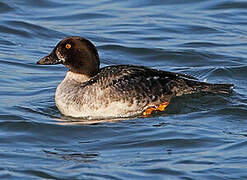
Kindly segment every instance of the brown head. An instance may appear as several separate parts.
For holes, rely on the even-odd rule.
[[[38,64],[47,65],[58,64],[62,64],[69,68],[69,70],[75,73],[84,74],[90,77],[95,75],[99,70],[99,56],[96,47],[88,40],[84,38],[75,36],[71,36],[66,38],[59,42],[55,48],[54,48],[50,54],[40,59],[37,63]]]

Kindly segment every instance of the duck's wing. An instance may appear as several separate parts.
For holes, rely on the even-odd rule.
[[[118,65],[120,66],[110,66],[103,68],[99,74],[99,77],[104,80],[101,83],[103,88],[111,87],[117,91],[115,92],[121,91],[128,92],[139,93],[144,96],[156,96],[161,97],[165,95],[175,96],[179,96],[184,94],[188,94],[202,92],[220,93],[225,92],[231,92],[233,84],[222,85],[220,84],[212,84],[198,81],[195,77],[185,74],[153,69],[142,66]]]
[[[193,80],[197,80],[199,79],[195,77],[187,74],[182,73],[178,73],[166,71],[161,71],[165,74],[169,74],[174,77],[186,78],[187,79]]]
[[[194,80],[198,80],[198,79],[190,75],[182,73],[178,73],[161,70],[153,69],[143,66],[124,65],[118,65],[116,66],[109,66],[102,68],[100,72],[103,74],[110,75],[108,74],[114,75],[115,78],[120,78],[126,75],[141,75],[145,77],[150,76],[156,76],[174,78],[184,78]]]
[[[158,96],[160,97],[166,95],[170,95],[174,94],[173,92],[173,88],[176,84],[175,82],[182,78],[191,79],[196,79],[188,75],[152,69],[146,67],[140,66],[119,65],[117,66],[109,66],[101,69],[101,70],[98,74],[94,79],[98,81],[99,84],[101,84],[102,89],[110,88],[115,89],[116,92],[125,92],[134,93],[141,96]]]

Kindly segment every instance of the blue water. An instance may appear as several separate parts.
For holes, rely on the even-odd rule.
[[[124,1],[102,0],[79,1],[51,0],[16,0],[8,1],[0,0],[0,161],[0,179],[247,179],[247,98],[246,91],[247,83],[246,79],[247,71],[247,1],[241,0],[189,0],[185,1],[179,0],[155,1],[140,0]],[[72,118],[62,116],[54,104],[54,96],[55,88],[63,78],[67,69],[61,65],[51,66],[39,66],[35,64],[37,60],[50,52],[53,47],[63,38],[72,35],[82,36],[89,39],[97,46],[101,59],[101,67],[116,64],[134,64],[193,75],[203,81],[218,83],[232,83],[236,86],[232,95],[193,95],[174,98],[166,112],[147,118],[135,118],[111,122],[94,122],[90,121],[72,122]]]

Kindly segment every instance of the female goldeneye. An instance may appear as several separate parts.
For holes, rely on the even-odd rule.
[[[166,107],[169,103],[172,97],[188,94],[203,92],[218,93],[230,93],[233,86],[232,84],[211,84],[197,81],[197,79],[188,75],[147,68],[142,66],[126,65],[122,65],[108,66],[103,68],[99,68],[100,61],[96,47],[88,40],[81,37],[71,36],[60,41],[50,54],[41,59],[36,63],[45,65],[52,64],[62,64],[69,68],[64,80],[59,84],[56,90],[55,97],[56,105],[63,115],[75,117],[89,117],[93,118],[106,117],[127,117],[137,115],[141,115],[145,116],[149,115],[154,111],[164,111]]]

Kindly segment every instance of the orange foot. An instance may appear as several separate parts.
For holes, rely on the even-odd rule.
[[[146,109],[143,113],[144,116],[147,116],[151,114],[153,110],[154,111],[164,111],[167,106],[168,106],[169,102],[164,102],[166,103],[162,103],[157,107],[150,107]]]

